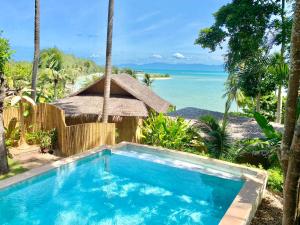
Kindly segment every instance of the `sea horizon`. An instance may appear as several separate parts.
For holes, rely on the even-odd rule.
[[[155,79],[151,88],[160,96],[175,106],[177,110],[188,107],[193,107],[220,112],[224,111],[226,99],[223,98],[225,91],[224,83],[226,82],[228,75],[222,68],[222,66],[213,66],[205,65],[201,68],[195,69],[195,65],[194,63],[191,69],[182,69],[175,66],[171,69],[161,68],[151,68],[148,66],[139,65],[129,67],[132,69],[144,72],[144,73],[161,74],[169,74],[171,79]],[[164,64],[168,66],[172,64]],[[185,64],[186,67],[189,64]],[[201,63],[196,65],[202,65]],[[178,67],[182,67],[182,65]]]

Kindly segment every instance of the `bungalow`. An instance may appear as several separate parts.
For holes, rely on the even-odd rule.
[[[172,105],[168,102],[160,97],[149,88],[131,76],[124,74],[112,75],[111,86],[111,93],[109,103],[109,122],[116,123],[117,135],[117,142],[123,141],[138,142],[139,140],[139,128],[144,118],[148,116],[151,110],[158,113],[167,113]],[[61,109],[65,112],[67,125],[75,125],[83,123],[87,123],[96,122],[99,115],[101,116],[103,107],[104,83],[104,79],[102,78],[85,88],[65,98],[55,101],[53,104]]]

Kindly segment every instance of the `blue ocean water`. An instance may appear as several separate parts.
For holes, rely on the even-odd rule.
[[[213,71],[191,70],[178,70],[156,69],[141,69],[145,72],[152,73],[166,74],[170,74],[172,79],[164,80],[155,80],[153,84],[153,90],[159,95],[174,105],[179,109],[187,107],[195,107],[215,111],[224,112],[225,103],[225,99],[222,97],[224,93],[224,84],[227,78],[227,73],[220,71]]]
[[[18,225],[23,224],[56,224],[61,225],[106,224],[128,225],[145,224],[188,224],[217,225],[243,185],[243,181],[228,180],[191,171],[126,156],[106,152],[98,154],[49,172],[45,174],[4,190],[0,191],[0,224]]]

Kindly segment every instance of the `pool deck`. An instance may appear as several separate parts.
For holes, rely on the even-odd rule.
[[[251,168],[231,163],[205,157],[183,152],[156,147],[155,150],[167,155],[180,157],[184,160],[192,161],[194,163],[204,164],[210,167],[222,169],[227,172],[231,172],[235,175],[245,180],[245,184],[236,197],[224,216],[219,225],[249,225],[260,203],[266,187],[267,179],[267,172],[257,169]],[[102,146],[71,157],[61,159],[57,161],[38,167],[32,169],[26,172],[4,180],[0,181],[0,189],[3,189],[47,172],[51,170],[76,161],[90,155],[98,153],[105,149],[116,149],[125,148],[130,145],[132,146],[148,148],[152,150],[154,147],[143,145],[124,142],[114,146]]]

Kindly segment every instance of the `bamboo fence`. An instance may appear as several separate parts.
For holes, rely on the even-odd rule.
[[[65,122],[65,116],[64,111],[60,109],[55,106],[48,104],[38,104],[32,108],[30,117],[25,121],[27,129],[30,126],[34,131],[39,129],[47,131],[52,129],[56,129],[58,137],[58,147],[61,155],[68,156],[80,153],[92,148],[102,145],[115,145],[115,123],[109,123],[106,124],[102,123],[86,123],[77,125],[67,126]],[[18,108],[5,108],[3,114],[4,126],[7,127],[10,121],[15,118],[19,121],[20,117]]]

